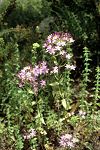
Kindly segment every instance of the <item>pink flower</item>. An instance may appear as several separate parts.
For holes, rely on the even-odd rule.
[[[35,129],[30,129],[28,132],[23,135],[23,137],[26,141],[26,138],[28,140],[36,136],[36,132]]]
[[[70,54],[66,54],[65,58],[66,57],[68,59],[72,58],[71,57],[71,55]]]
[[[62,47],[58,46],[55,46],[55,51],[60,51]]]
[[[58,73],[58,67],[56,66],[52,68],[54,69],[51,71],[51,75],[53,73]]]
[[[81,110],[80,109],[79,114],[82,118],[85,118],[86,112],[85,112]]]
[[[58,41],[57,44],[59,46],[65,46],[66,44],[66,42],[64,41]]]
[[[40,65],[41,74],[47,74],[49,70],[47,66],[47,64],[44,60]]]
[[[37,135],[36,134],[35,128],[34,130],[33,128],[29,130],[29,133],[31,138]]]
[[[19,87],[22,88],[23,87],[23,83],[19,83]]]
[[[73,65],[66,64],[65,67],[67,69],[75,70],[76,67]]]
[[[51,54],[55,54],[56,50],[55,47],[52,47],[50,46],[46,48],[46,52],[50,53]]]
[[[70,67],[71,70],[75,70],[76,66],[72,65]]]
[[[67,142],[68,147],[70,147],[70,148],[74,147],[74,143],[70,141]]]
[[[72,137],[72,135],[70,134],[65,134],[64,136],[65,138],[70,140]]]
[[[26,74],[25,75],[27,80],[31,80],[32,76],[31,72],[26,72]]]
[[[25,70],[21,70],[18,74],[17,77],[22,80],[25,80]]]
[[[46,85],[46,81],[45,80],[41,80],[40,83],[41,87],[45,87]]]
[[[38,77],[40,73],[40,69],[38,65],[35,65],[35,67],[33,69],[34,76]]]
[[[73,148],[75,146],[75,142],[76,144],[79,140],[76,138],[71,135],[73,134],[64,134],[66,135],[62,135],[60,138],[60,139],[59,143],[61,147],[65,147],[68,148],[66,147]]]

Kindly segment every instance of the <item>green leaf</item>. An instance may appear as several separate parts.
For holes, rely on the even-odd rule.
[[[55,82],[48,85],[52,86],[56,86],[59,85],[59,82]]]
[[[27,90],[29,94],[34,94],[33,90],[29,89]]]
[[[32,106],[36,104],[36,101],[32,101]]]
[[[44,123],[46,125],[43,117],[41,117],[41,121],[43,125]]]
[[[100,103],[96,103],[96,105],[100,107]]]
[[[0,123],[0,133],[1,135],[4,131],[4,126],[6,126],[2,123]]]
[[[65,99],[62,99],[62,104],[65,109],[67,108],[67,104]]]

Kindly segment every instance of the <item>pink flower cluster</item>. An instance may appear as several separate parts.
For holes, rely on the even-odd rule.
[[[39,64],[34,66],[35,67],[30,66],[24,67],[17,75],[17,76],[20,80],[19,87],[23,87],[26,82],[29,82],[32,86],[36,95],[37,91],[38,93],[39,86],[43,88],[45,87],[46,83],[46,81],[44,80],[39,80],[39,76],[42,75],[43,75],[47,74],[49,70],[47,66],[47,63],[44,61],[40,63]]]
[[[74,41],[72,37],[69,33],[59,32],[55,32],[53,33],[47,37],[47,38],[43,46],[46,50],[46,52],[47,52],[53,55],[58,51],[60,51],[60,54],[65,56],[66,57],[70,58],[71,56],[68,55],[63,49],[69,41],[69,43],[75,42]]]
[[[59,142],[60,146],[65,148],[66,147],[73,148],[75,146],[75,142],[76,144],[79,140],[76,138],[71,135],[73,134],[64,134],[66,135],[62,135]]]
[[[44,76],[49,73],[51,76],[51,74],[55,74],[56,73],[57,75],[61,67],[56,65],[52,67],[48,68],[47,63],[48,62],[43,61],[41,62],[40,62],[33,67],[31,65],[29,66],[24,67],[17,75],[17,76],[19,79],[20,80],[19,87],[23,87],[25,84],[26,83],[30,83],[32,86],[35,94],[37,94],[39,90],[40,87],[44,88],[46,85],[46,81],[44,80]],[[57,51],[59,56],[60,55],[61,59],[63,56],[63,58],[70,59],[72,56],[64,50],[64,49],[68,42],[70,43],[74,42],[73,38],[72,37],[69,33],[59,32],[55,32],[53,33],[47,37],[47,38],[43,46],[49,54],[55,54]],[[66,64],[65,67],[65,69],[75,70],[75,66],[73,65]]]
[[[26,138],[28,140],[36,136],[36,133],[35,129],[30,129],[27,134],[26,132],[23,136],[23,137],[26,141]]]

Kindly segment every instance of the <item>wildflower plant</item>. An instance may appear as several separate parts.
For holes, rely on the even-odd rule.
[[[33,44],[33,48],[32,53],[33,54],[32,59],[33,60],[32,64],[28,65],[18,72],[17,77],[19,80],[19,88],[23,88],[26,86],[31,86],[31,88],[36,98],[36,106],[37,104],[36,111],[36,119],[35,123],[39,132],[42,133],[43,129],[43,124],[45,125],[46,124],[45,119],[47,120],[48,128],[50,127],[51,129],[52,125],[48,119],[51,115],[48,112],[48,108],[50,109],[48,100],[50,99],[51,95],[52,95],[53,100],[52,104],[57,106],[57,111],[61,111],[63,106],[64,110],[69,109],[71,102],[71,82],[70,78],[71,70],[75,70],[75,66],[73,63],[72,57],[73,57],[71,50],[71,44],[75,41],[69,33],[59,32],[55,32],[48,36],[43,45],[43,53],[42,60],[37,60],[37,49],[40,48],[40,45],[36,43]],[[56,125],[56,131],[60,133],[60,131],[62,127],[62,123],[60,120],[60,116],[61,114],[57,113],[59,114],[54,115],[56,120],[52,119],[51,117],[52,121],[51,122]],[[48,94],[48,99],[44,97],[46,92],[46,89]],[[44,118],[44,115],[43,115],[46,110],[47,114]],[[52,90],[51,93],[48,93],[51,87]],[[29,139],[27,134],[27,136],[24,136]],[[47,109],[44,107],[46,105]],[[62,112],[62,115],[65,115],[65,113],[63,114]],[[30,135],[29,133],[29,137],[31,137]],[[66,91],[63,90],[67,89],[66,90]]]
[[[13,74],[14,81],[9,81],[11,89],[9,93],[10,100],[8,106],[7,104],[4,111],[8,112],[7,113],[7,127],[9,135],[16,140],[15,147],[20,150],[24,148],[24,149],[28,149],[28,148],[36,150],[39,146],[40,149],[45,149],[45,147],[53,149],[59,148],[62,149],[78,149],[79,147],[78,145],[79,143],[82,150],[84,144],[81,141],[83,140],[80,134],[80,132],[84,138],[85,132],[90,135],[93,128],[91,126],[92,119],[94,119],[93,115],[90,115],[91,111],[90,106],[92,105],[87,101],[88,93],[88,87],[90,70],[89,65],[90,67],[90,53],[87,47],[84,47],[83,55],[84,63],[84,68],[82,74],[82,79],[79,86],[79,93],[74,93],[74,81],[71,76],[71,75],[76,69],[75,61],[73,55],[72,49],[72,45],[74,41],[73,37],[69,33],[65,32],[54,32],[47,37],[43,44],[34,43],[31,52],[32,56],[31,59],[31,63],[29,63],[21,69],[18,64],[20,59],[18,46],[16,43],[16,53],[17,57],[16,59],[18,66],[16,66],[16,70],[17,74],[14,76]],[[93,106],[96,109],[99,96],[99,70],[97,66],[97,68],[94,97],[95,98],[95,102]],[[5,69],[9,71],[10,70],[9,65],[5,64]],[[74,101],[74,98],[77,98],[77,102]],[[90,129],[87,131],[86,125]],[[84,140],[85,142],[87,139],[87,135]]]
[[[75,66],[71,64],[66,64],[71,57],[71,54],[68,53],[66,49],[66,45],[69,43],[74,42],[73,38],[72,37],[69,33],[57,32],[54,33],[48,36],[43,46],[44,50],[44,60],[39,62],[36,64],[36,59],[35,53],[36,55],[36,50],[39,46],[39,44],[35,43],[33,44],[34,56],[32,58],[34,63],[34,67],[30,65],[23,68],[17,75],[20,80],[20,84],[19,85],[20,87],[24,85],[27,81],[28,82],[32,85],[35,92],[35,94],[38,90],[38,87],[44,87],[46,85],[46,81],[42,79],[45,75],[50,75],[54,74],[54,76],[61,72],[61,69],[66,70],[75,70]],[[46,53],[49,53],[51,55],[49,59],[48,57],[48,54]],[[45,61],[46,59],[47,61],[47,62]],[[48,65],[47,63],[48,61]],[[50,66],[51,65],[53,66]]]
[[[60,91],[58,91],[62,99],[62,104],[65,108],[66,110],[66,103],[64,91],[62,93],[62,89],[63,90],[64,86],[66,86],[67,89],[66,89],[66,93],[69,93],[70,96],[70,73],[71,70],[75,70],[75,65],[71,63],[73,62],[72,59],[72,54],[70,46],[74,41],[73,36],[72,38],[71,34],[62,32],[56,32],[48,36],[43,46],[44,50],[46,50],[45,53],[48,53],[50,58],[51,58],[50,60],[50,64],[54,65],[53,66],[53,68],[51,68],[51,72],[50,72],[51,74],[54,73],[54,79],[56,81],[55,83],[62,84],[60,85],[59,86],[59,90]],[[70,97],[69,95],[68,97],[66,97],[68,103],[68,99],[70,99]],[[53,85],[52,83],[49,85],[53,86],[54,85],[54,80],[53,82]],[[62,86],[63,84],[63,87],[63,88],[62,88],[60,88]],[[60,83],[58,82],[61,81]]]
[[[95,82],[94,83],[95,85],[93,89],[93,102],[92,115],[91,114],[92,122],[95,130],[96,129],[98,132],[99,128],[98,123],[100,123],[100,119],[98,117],[98,113],[100,113],[98,109],[99,105],[100,106],[99,102],[100,96],[100,68],[98,65],[95,70],[96,71],[95,78]],[[97,125],[96,123],[97,121]]]
[[[83,65],[84,63],[84,68],[82,72],[82,79],[80,85],[80,89],[81,89],[79,93],[80,101],[80,108],[81,106],[83,110],[84,108],[87,112],[87,104],[88,106],[87,100],[88,92],[87,87],[88,89],[88,83],[90,82],[89,77],[89,75],[91,71],[90,67],[89,69],[91,59],[90,58],[90,53],[88,48],[86,47],[84,47],[83,52],[83,60],[84,58],[83,63],[84,61]]]
[[[98,105],[98,101],[100,97],[99,93],[100,91],[100,67],[98,65],[96,68],[95,82],[94,94],[94,98],[95,102],[94,103],[94,111],[96,108],[97,103]]]

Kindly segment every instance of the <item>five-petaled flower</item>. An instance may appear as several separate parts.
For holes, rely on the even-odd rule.
[[[66,69],[75,70],[76,66],[67,64],[65,66]]]
[[[64,134],[66,135],[62,135],[60,138],[59,143],[61,147],[65,147],[65,148],[69,147],[70,148],[74,147],[75,145],[79,140],[71,134]]]
[[[52,71],[50,72],[51,74],[54,73],[58,73],[58,66],[54,66],[56,67],[53,67]]]

